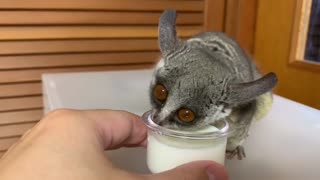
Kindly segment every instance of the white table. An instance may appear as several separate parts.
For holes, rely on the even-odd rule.
[[[245,144],[247,158],[241,161],[235,160],[227,161],[226,166],[232,180],[299,180],[297,179],[313,180],[320,179],[320,111],[275,95],[272,109],[268,116],[253,125],[250,135]],[[45,108],[46,112],[59,108],[90,109],[120,109],[129,111],[140,115],[150,108],[148,97],[148,88],[151,77],[152,70],[136,70],[134,71],[100,72],[80,73],[49,74],[43,75],[43,90],[45,102]],[[145,150],[142,148],[134,148],[130,149],[124,148],[122,149],[108,152],[113,162],[117,165],[125,169],[142,173],[149,173],[145,163]]]

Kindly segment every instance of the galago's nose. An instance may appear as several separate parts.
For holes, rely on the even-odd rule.
[[[160,125],[164,125],[164,123],[166,124],[170,122],[172,118],[172,113],[167,109],[161,109],[161,110],[155,113],[155,117],[154,115],[155,121],[153,121]]]
[[[159,124],[161,122],[159,118],[159,115],[160,111],[156,109],[153,109],[152,112],[152,116],[153,122],[156,122],[154,123]]]

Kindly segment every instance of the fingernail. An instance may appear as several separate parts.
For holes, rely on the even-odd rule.
[[[209,167],[208,166],[206,170],[208,177],[208,179],[211,180],[215,180],[214,170],[215,172],[214,167],[210,166]]]

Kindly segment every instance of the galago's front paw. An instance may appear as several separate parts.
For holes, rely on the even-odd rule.
[[[245,151],[243,147],[242,146],[238,146],[237,148],[232,151],[226,151],[226,155],[227,159],[233,159],[235,155],[236,156],[237,155],[238,160],[241,160],[246,157]]]

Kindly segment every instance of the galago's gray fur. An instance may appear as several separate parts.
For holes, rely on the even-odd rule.
[[[155,68],[153,79],[150,86],[150,97],[152,106],[157,118],[157,123],[169,128],[173,129],[196,130],[215,123],[224,118],[226,118],[231,128],[237,130],[228,138],[227,147],[227,155],[232,158],[236,154],[240,159],[245,155],[242,146],[241,146],[248,134],[249,129],[254,119],[261,119],[268,111],[272,103],[272,90],[275,86],[277,82],[277,77],[273,72],[263,76],[259,73],[254,63],[239,46],[236,42],[231,39],[221,32],[204,32],[194,36],[187,40],[181,40],[176,35],[176,10],[168,9],[161,15],[159,23],[159,45],[162,57]],[[177,111],[182,108],[187,108],[194,112],[195,116],[195,120],[190,123],[182,123],[177,116]],[[169,93],[164,103],[157,100],[152,92],[157,84],[163,85]]]

